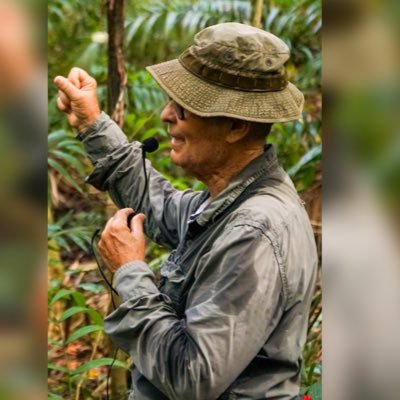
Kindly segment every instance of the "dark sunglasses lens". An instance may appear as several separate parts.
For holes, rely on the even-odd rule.
[[[178,105],[177,106],[177,115],[180,120],[183,120],[184,118],[184,108],[182,106]]]
[[[174,101],[172,101],[172,104],[175,111],[177,115],[178,119],[183,120],[184,118],[184,108],[178,104]]]

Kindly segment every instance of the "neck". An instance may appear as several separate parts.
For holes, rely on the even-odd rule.
[[[199,177],[197,178],[207,185],[209,191],[212,198],[216,197],[220,193],[224,190],[233,179],[253,160],[263,154],[264,150],[263,148],[255,148],[257,149],[242,150],[233,156],[229,157],[217,171],[211,174]]]

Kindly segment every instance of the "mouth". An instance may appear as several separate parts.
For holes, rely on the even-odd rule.
[[[173,134],[169,133],[171,139],[171,143],[172,147],[175,147],[181,145],[185,143],[185,138],[183,135],[177,134]]]

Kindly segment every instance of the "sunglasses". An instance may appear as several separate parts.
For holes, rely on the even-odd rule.
[[[173,108],[176,114],[178,119],[180,120],[184,120],[185,116],[185,108],[184,108],[173,100],[171,99],[170,98],[169,103]]]

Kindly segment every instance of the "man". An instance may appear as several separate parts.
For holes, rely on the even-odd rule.
[[[61,91],[57,107],[66,112],[71,125],[77,128],[94,167],[88,181],[101,190],[107,190],[120,209],[106,225],[99,244],[100,253],[110,270],[115,273],[115,287],[123,303],[105,319],[105,330],[119,346],[131,355],[134,363],[132,399],[293,399],[298,395],[301,365],[301,351],[306,339],[307,318],[315,280],[317,259],[312,230],[302,203],[286,173],[279,166],[272,146],[264,143],[272,123],[299,119],[304,97],[286,78],[284,64],[289,56],[288,47],[274,35],[252,27],[236,23],[225,23],[206,28],[195,36],[194,44],[177,59],[152,66],[148,70],[171,99],[160,114],[171,138],[171,159],[188,173],[205,183],[208,190],[201,192],[175,190],[159,173],[148,168],[148,187],[144,194],[143,206],[139,208],[145,187],[140,143],[130,143],[108,116],[100,112],[95,92],[96,82],[81,69],[72,69],[68,78],[58,77],[54,80]],[[145,246],[142,221],[146,234],[173,251],[161,269],[161,281],[157,287],[152,271],[144,261]],[[137,213],[128,229],[127,218],[133,209]]]

